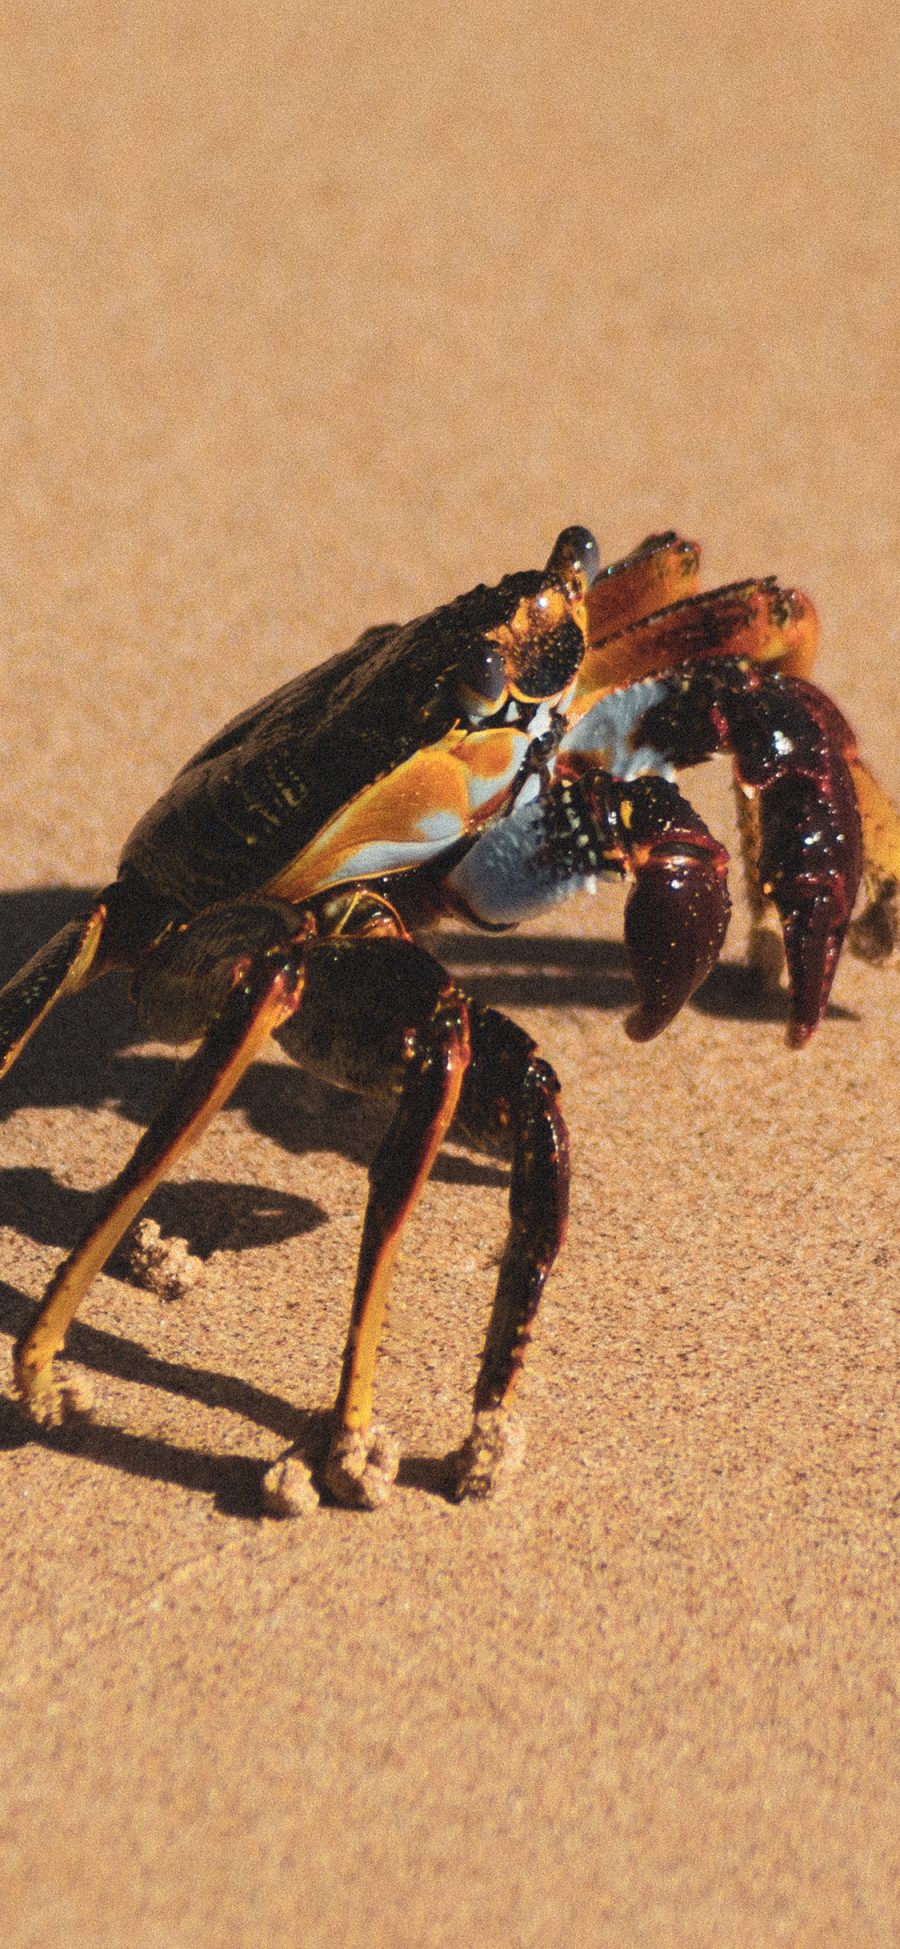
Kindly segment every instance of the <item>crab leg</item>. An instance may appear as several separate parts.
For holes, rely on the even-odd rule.
[[[238,968],[226,1007],[197,1052],[183,1064],[173,1095],[146,1131],[128,1164],[105,1193],[91,1226],[55,1274],[34,1324],[18,1343],[14,1355],[14,1377],[18,1396],[36,1421],[55,1426],[73,1403],[66,1384],[56,1380],[52,1365],[84,1293],[160,1179],[186,1147],[198,1137],[231,1093],[271,1033],[295,1013],[302,990],[302,954],[283,953],[279,959],[267,958],[254,969]]]
[[[888,962],[900,949],[900,813],[879,784],[858,757],[854,749],[846,753],[862,821],[863,845],[863,869],[868,903],[851,926],[849,940],[850,950],[860,957],[875,963]]]
[[[554,1071],[538,1054],[534,1043],[519,1027],[497,1011],[472,1008],[471,1021],[473,1059],[464,1082],[458,1121],[460,1133],[480,1149],[511,1157],[510,1224],[476,1388],[472,1431],[454,1459],[457,1496],[484,1496],[490,1492],[505,1461],[515,1453],[515,1432],[508,1416],[544,1286],[564,1240],[568,1216],[569,1182],[568,1138],[559,1103],[560,1087]]]
[[[602,613],[595,627],[592,615],[589,644],[579,672],[571,716],[574,720],[592,709],[610,689],[692,663],[730,656],[745,658],[800,677],[807,674],[814,658],[818,635],[817,615],[810,600],[797,590],[783,590],[773,578],[738,583],[668,603],[652,614],[634,619],[626,608],[627,625],[617,618],[615,633],[607,636]],[[587,600],[592,603],[600,580]]]
[[[326,1482],[340,1500],[370,1507],[384,1498],[397,1465],[392,1443],[371,1421],[375,1361],[386,1309],[388,1279],[403,1226],[422,1188],[454,1113],[461,1135],[478,1148],[511,1160],[510,1223],[476,1394],[474,1430],[454,1462],[458,1494],[486,1494],[506,1451],[509,1406],[541,1293],[563,1239],[568,1195],[567,1145],[554,1072],[537,1056],[532,1038],[496,1012],[479,1008],[450,983],[440,964],[409,938],[343,938],[321,939],[309,948],[302,1007],[278,1037],[290,1055],[306,1068],[366,1095],[400,1102],[371,1172],[371,1184]]]
[[[101,899],[90,913],[67,924],[0,990],[0,1077],[6,1074],[29,1039],[58,1000],[81,989],[91,978],[107,919],[107,906]]]
[[[470,1060],[468,1008],[460,992],[447,982],[426,1025],[418,1033],[398,1110],[370,1169],[370,1189],[359,1256],[350,1326],[335,1409],[336,1424],[326,1471],[326,1484],[340,1500],[372,1508],[385,1498],[396,1471],[397,1459],[393,1445],[380,1430],[371,1428],[374,1373],[388,1302],[388,1287],[403,1228],[425,1184],[457,1106],[464,1074]]]
[[[601,569],[586,597],[589,643],[595,645],[631,627],[665,607],[695,595],[698,589],[700,552],[697,545],[670,531],[663,534],[650,536],[626,557]]]

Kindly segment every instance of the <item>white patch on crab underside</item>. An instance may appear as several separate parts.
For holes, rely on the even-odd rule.
[[[551,701],[542,701],[537,707],[531,710],[527,717],[526,727],[528,743],[532,743],[545,736],[552,729],[553,719]]]
[[[459,836],[462,828],[459,819],[451,813],[438,812],[420,817],[416,823],[423,840],[430,845],[435,844],[440,847],[450,844]]]
[[[539,797],[542,785],[541,777],[538,772],[532,772],[525,779],[513,803],[513,810],[519,811]]]
[[[646,743],[634,744],[634,735],[647,711],[665,698],[666,686],[657,679],[648,679],[610,692],[604,696],[574,724],[561,742],[561,754],[576,752],[593,754],[598,764],[621,780],[628,780],[650,772],[672,779],[675,771],[663,754]]]
[[[350,880],[362,880],[426,865],[448,849],[454,837],[461,836],[465,828],[459,825],[454,833],[442,838],[417,843],[411,840],[398,841],[378,840],[362,845],[342,861],[340,867],[329,876],[329,884],[337,884]]]
[[[618,880],[619,873],[603,870],[589,834],[580,835],[577,847],[577,864],[562,864],[547,839],[544,801],[534,800],[487,828],[446,878],[446,884],[475,920],[490,926],[513,926],[578,892],[595,892],[598,878]]]

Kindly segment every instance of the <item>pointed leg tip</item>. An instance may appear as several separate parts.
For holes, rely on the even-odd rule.
[[[333,1439],[324,1474],[325,1487],[338,1503],[346,1507],[374,1510],[382,1505],[390,1495],[399,1468],[399,1445],[383,1427],[374,1426],[367,1429],[339,1429]]]
[[[849,929],[848,942],[852,953],[857,957],[881,966],[900,964],[900,884],[890,880],[865,907]]]
[[[264,1513],[279,1518],[297,1518],[317,1511],[320,1505],[320,1498],[313,1482],[310,1470],[298,1454],[288,1452],[266,1470],[262,1482],[262,1497]]]
[[[92,1389],[86,1381],[55,1360],[49,1363],[36,1374],[27,1368],[14,1356],[11,1396],[22,1414],[35,1426],[44,1430],[50,1430],[75,1422],[93,1420],[95,1412],[95,1400]]]
[[[669,1024],[677,1010],[668,1013],[654,1013],[642,1005],[637,1005],[626,1017],[624,1023],[625,1032],[629,1039],[637,1044],[646,1043],[656,1038]]]
[[[462,1447],[450,1458],[453,1475],[453,1491],[456,1501],[468,1499],[483,1500],[493,1495],[521,1467],[525,1450],[524,1427],[520,1419],[501,1407],[478,1410],[474,1418],[472,1428]]]

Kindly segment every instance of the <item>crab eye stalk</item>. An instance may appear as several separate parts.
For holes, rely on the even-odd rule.
[[[547,564],[547,573],[558,576],[572,597],[581,600],[595,583],[600,571],[600,553],[596,539],[587,528],[575,525],[565,529],[558,537]]]
[[[460,662],[457,677],[457,697],[461,709],[470,722],[476,722],[493,714],[505,700],[507,689],[506,665],[502,653],[484,641],[470,645]]]

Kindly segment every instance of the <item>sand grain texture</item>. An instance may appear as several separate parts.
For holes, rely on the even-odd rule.
[[[610,892],[508,942],[450,941],[452,965],[539,1034],[564,1081],[576,1168],[571,1233],[523,1389],[529,1456],[517,1486],[495,1503],[454,1508],[438,1494],[438,1458],[461,1438],[503,1222],[503,1174],[454,1152],[439,1163],[402,1257],[378,1404],[404,1455],[393,1501],[370,1517],[328,1509],[289,1523],[259,1516],[263,1472],[295,1440],[314,1446],[336,1380],[375,1118],[273,1058],[260,1063],[151,1210],[203,1267],[176,1300],[143,1290],[120,1262],[93,1289],[70,1346],[98,1398],[92,1427],[33,1443],[0,1403],[4,1600],[0,1622],[0,1905],[6,1949],[256,1945],[652,1949],[872,1948],[897,1942],[896,1368],[900,984],[848,959],[820,1038],[798,1059],[783,1047],[780,1005],[752,1005],[737,968],[745,916],[738,903],[722,973],[658,1044],[627,1043],[619,900]],[[107,877],[130,825],[186,757],[233,711],[382,618],[413,615],[477,581],[541,561],[566,522],[595,526],[607,557],[667,524],[705,539],[709,581],[771,571],[811,591],[825,620],[821,674],[856,722],[872,765],[897,793],[897,11],[889,5],[648,7],[462,6],[102,6],[8,7],[0,62],[2,967],[9,972]],[[9,1343],[174,1072],[172,1051],[145,1044],[113,983],[60,1013],[4,1085],[0,1325]],[[726,837],[733,833],[726,781],[715,773],[695,793]]]

